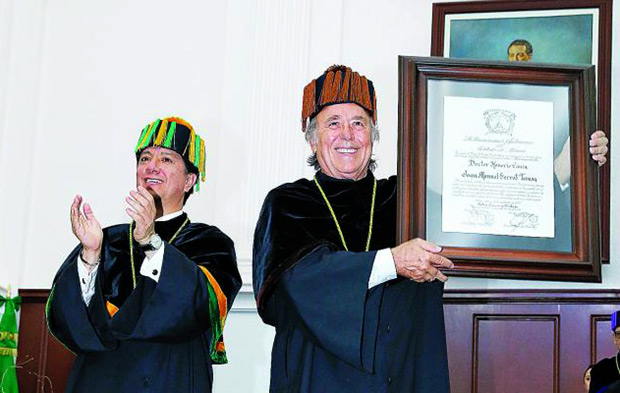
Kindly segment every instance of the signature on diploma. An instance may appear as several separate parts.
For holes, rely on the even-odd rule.
[[[478,226],[490,226],[494,223],[495,219],[493,214],[487,211],[480,209],[473,205],[470,205],[470,208],[464,210],[470,214],[467,219],[466,224]]]
[[[511,218],[509,223],[507,226],[515,228],[537,228],[539,224],[539,219],[538,215],[526,212],[515,212],[517,213],[512,213],[513,217]]]

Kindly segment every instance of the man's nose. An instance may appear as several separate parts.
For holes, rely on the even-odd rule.
[[[341,129],[340,133],[340,137],[345,140],[349,140],[353,139],[353,134],[354,136],[353,130],[351,125],[347,124],[345,124]]]
[[[147,165],[146,170],[146,171],[150,173],[159,171],[159,167],[157,161],[158,160],[150,160]]]

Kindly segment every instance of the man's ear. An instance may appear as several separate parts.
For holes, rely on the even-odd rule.
[[[188,173],[187,175],[184,191],[187,192],[193,187],[198,179],[197,175],[194,173]]]

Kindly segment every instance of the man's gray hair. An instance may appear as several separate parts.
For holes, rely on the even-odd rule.
[[[318,125],[316,117],[311,119],[306,128],[305,135],[305,139],[309,144],[316,143],[318,138],[317,134],[318,130]],[[379,140],[379,129],[371,118],[370,123],[370,137],[373,144]],[[318,160],[316,152],[313,152],[307,159],[308,165],[312,166],[316,170],[321,170]],[[369,165],[369,170],[374,171],[377,165],[376,161],[371,157]]]

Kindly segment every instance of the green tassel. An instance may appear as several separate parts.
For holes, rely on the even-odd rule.
[[[165,118],[159,126],[159,131],[158,129],[157,133],[153,138],[152,146],[161,146],[164,141],[166,134],[168,126],[168,122]]]
[[[166,139],[163,145],[163,146],[167,148],[171,148],[172,140],[176,130],[176,122],[171,122],[170,125]]]
[[[136,152],[140,149],[139,148],[143,142],[143,140],[145,137],[145,135],[149,128],[149,124],[147,124],[142,131],[139,138],[134,151]]]
[[[219,352],[215,350],[216,351],[212,351],[211,356],[211,357],[213,364],[227,364],[228,362],[226,354],[226,352]]]
[[[195,138],[195,140],[194,147],[193,147],[195,151],[194,157],[194,161],[193,164],[197,167],[195,168],[199,168],[200,156],[200,139],[201,139],[196,133]]]
[[[195,184],[195,191],[199,191],[200,189],[200,153],[201,139],[197,133],[195,136],[194,151],[195,151],[193,164],[199,169],[199,174],[197,180]]]
[[[150,129],[150,130],[146,136],[145,141],[144,139],[138,149],[139,150],[146,148],[149,144],[155,132],[159,127],[160,121],[160,119],[157,119],[153,124],[153,125]]]

